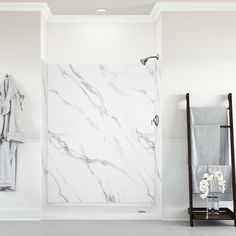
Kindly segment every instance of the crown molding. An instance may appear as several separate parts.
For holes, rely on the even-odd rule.
[[[161,14],[161,10],[160,3],[155,3],[150,13],[150,15],[152,22],[155,22]]]
[[[236,2],[157,2],[154,6],[150,14],[148,15],[92,15],[53,15],[47,3],[43,2],[0,2],[0,11],[7,11],[30,12],[40,12],[43,17],[50,23],[152,23],[156,21],[162,12],[179,12],[207,11],[225,11],[229,12],[236,11]]]
[[[152,17],[149,15],[105,15],[101,16],[97,15],[52,15],[48,17],[48,22],[51,23],[104,23],[108,24],[121,23],[153,23]]]
[[[191,12],[196,11],[211,11],[209,12],[216,11],[236,11],[236,2],[162,2],[158,4],[161,12],[170,12],[189,11]]]
[[[4,11],[27,12],[40,12],[44,14],[45,16],[48,15],[52,15],[52,14],[49,7],[47,3],[43,2],[0,2],[0,11]]]
[[[50,23],[152,23],[153,21],[151,15],[102,15],[104,16],[96,15],[53,15],[47,3],[43,2],[0,2],[0,12],[3,11],[8,12],[6,11],[21,12],[40,12],[45,19]]]

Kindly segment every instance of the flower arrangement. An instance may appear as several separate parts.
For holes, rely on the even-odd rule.
[[[203,199],[207,198],[208,195],[210,190],[209,191],[209,186],[210,182],[212,185],[212,183],[215,178],[218,182],[218,185],[220,192],[224,193],[225,191],[225,180],[221,172],[222,171],[211,171],[210,169],[210,174],[206,173],[204,174],[200,183],[201,198]]]

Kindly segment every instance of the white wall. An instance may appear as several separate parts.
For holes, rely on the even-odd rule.
[[[24,12],[20,13],[14,12],[0,12],[0,36],[1,40],[0,47],[0,73],[2,77],[6,73],[11,74],[19,90],[25,95],[24,106],[24,115],[25,121],[26,139],[35,140],[39,140],[40,118],[39,116],[40,112],[40,87],[41,83],[40,78],[41,74],[40,61],[40,17],[39,13],[28,13]]]
[[[155,54],[155,48],[154,35],[155,33],[153,24],[134,24],[130,23],[124,24],[92,24],[60,23],[52,23],[48,25],[47,35],[48,33],[47,62],[50,63],[59,63],[63,64],[73,63],[77,64],[104,63],[108,64],[117,63],[139,63],[139,59],[150,55]]]
[[[26,144],[20,144],[19,148],[17,174],[17,188],[16,192],[0,192],[0,218],[39,218],[40,198],[40,150],[39,146],[40,132],[40,109],[41,75],[40,42],[40,13],[18,12],[0,12],[0,73],[1,79],[7,73],[11,74],[18,89],[26,96],[23,104],[24,112],[24,117]]]
[[[162,14],[162,47],[161,70],[161,89],[162,125],[162,134],[163,146],[162,159],[163,181],[163,197],[164,217],[186,217],[186,209],[188,205],[187,164],[186,126],[185,95],[188,91],[191,96],[192,105],[198,106],[215,105],[227,105],[227,93],[232,92],[234,96],[234,103],[236,106],[236,72],[235,68],[236,62],[236,12],[172,12]],[[179,215],[173,215],[178,212]]]
[[[196,96],[191,99],[194,105],[217,104],[225,99],[221,97],[229,92],[236,91],[235,83],[236,73],[235,69],[236,59],[236,48],[235,44],[236,38],[236,12],[223,12],[219,13],[215,12],[181,12],[179,13],[164,13],[162,16],[162,80],[161,88],[162,94],[163,119],[166,121],[163,125],[163,138],[168,139],[179,139],[186,138],[185,111],[180,108],[185,108],[183,101],[183,96],[187,91]]]
[[[156,48],[156,53],[159,54],[159,58],[161,58],[162,50],[162,15],[160,14],[154,23],[155,32],[154,37],[155,44]]]

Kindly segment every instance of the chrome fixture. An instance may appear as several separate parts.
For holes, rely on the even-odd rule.
[[[151,58],[154,58],[158,60],[159,59],[159,55],[157,54],[156,56],[152,56],[141,59],[140,60],[143,65],[146,65],[147,61]]]

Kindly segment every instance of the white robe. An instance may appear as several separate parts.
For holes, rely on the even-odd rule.
[[[23,114],[22,105],[23,97],[25,97],[21,94],[19,92],[13,84],[10,78],[6,77],[0,85],[0,191],[14,191],[16,187],[16,167],[17,149],[18,143],[24,142]]]

